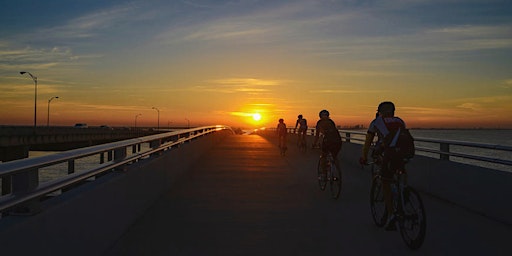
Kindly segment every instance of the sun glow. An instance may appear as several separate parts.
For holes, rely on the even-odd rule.
[[[257,113],[256,113],[252,115],[253,120],[256,121],[256,122],[261,120],[261,114]]]

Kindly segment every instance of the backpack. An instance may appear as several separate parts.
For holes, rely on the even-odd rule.
[[[399,130],[400,133],[396,144],[395,148],[399,149],[398,150],[404,158],[413,158],[415,154],[415,148],[414,139],[409,130],[404,128]]]
[[[403,128],[399,128],[398,130],[390,133],[384,139],[384,145],[394,148],[394,151],[400,156],[404,158],[412,158],[415,154],[415,150],[414,139],[410,133],[409,129]],[[389,146],[396,138],[396,142],[394,146]]]

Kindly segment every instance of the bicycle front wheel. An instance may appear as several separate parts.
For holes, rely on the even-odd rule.
[[[327,179],[325,171],[323,171],[322,164],[323,159],[321,157],[318,162],[317,171],[317,177],[320,189],[320,190],[324,191],[327,183]]]
[[[383,227],[387,219],[387,213],[384,199],[383,190],[383,186],[381,177],[382,176],[378,175],[373,177],[372,182],[370,194],[370,203],[372,216],[375,224],[379,227]]]
[[[426,229],[426,219],[425,210],[421,199],[419,193],[410,187],[405,187],[403,193],[403,215],[399,222],[401,236],[408,247],[414,250],[420,248],[423,243],[425,237]]]
[[[332,198],[336,199],[339,197],[341,189],[342,181],[341,171],[338,165],[335,161],[332,161],[330,165],[330,181],[329,179],[330,185],[330,189]]]

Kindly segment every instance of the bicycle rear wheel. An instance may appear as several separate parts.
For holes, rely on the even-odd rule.
[[[382,176],[378,175],[373,177],[372,182],[370,194],[370,199],[371,211],[374,222],[378,227],[383,227],[387,219],[387,212],[384,199],[383,190],[383,186],[381,177]]]
[[[330,164],[330,178],[329,183],[330,181],[330,187],[331,195],[335,200],[339,197],[341,189],[342,180],[341,171],[338,167],[338,163],[337,165],[333,159]]]
[[[420,195],[413,188],[409,187],[405,187],[403,193],[403,215],[399,223],[401,236],[408,247],[414,250],[420,248],[423,243],[425,237],[426,229],[426,218],[425,211]]]
[[[320,158],[318,162],[317,171],[317,177],[320,189],[320,190],[324,191],[327,183],[327,179],[326,174],[322,169],[322,158]]]

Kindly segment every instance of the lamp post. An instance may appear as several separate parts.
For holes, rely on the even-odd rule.
[[[157,129],[159,129],[159,121],[160,117],[158,116],[160,116],[160,112],[158,108],[154,107],[151,108],[154,109],[155,109],[158,113]]]
[[[187,124],[187,128],[190,128],[190,120],[186,118],[184,119],[187,120],[188,126]]]
[[[134,128],[137,128],[137,118],[143,114],[141,114],[140,113],[136,115],[135,118]]]
[[[33,79],[35,85],[34,108],[34,130],[36,129],[37,123],[37,119],[36,121],[37,115],[37,77],[33,75],[29,72],[21,71],[20,74],[22,75],[26,73]]]
[[[47,127],[49,127],[50,111],[50,104],[53,99],[58,99],[59,97],[57,96],[55,96],[51,98],[48,100],[48,104],[47,119]]]

